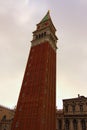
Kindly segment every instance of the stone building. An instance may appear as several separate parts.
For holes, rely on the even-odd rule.
[[[77,98],[65,99],[63,101],[63,110],[59,111],[59,109],[56,114],[57,114],[57,130],[87,130],[87,98],[83,96],[79,96],[79,94]]]
[[[0,106],[0,130],[11,130],[11,126],[14,116],[15,111],[12,109],[6,108],[8,107]]]
[[[64,118],[63,109],[59,110],[57,110],[56,113],[56,130],[64,130]]]

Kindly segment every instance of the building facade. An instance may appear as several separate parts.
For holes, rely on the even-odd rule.
[[[65,130],[64,127],[64,118],[63,109],[59,110],[56,110],[56,130]]]
[[[63,100],[63,110],[60,111],[62,112],[58,111],[57,112],[57,130],[87,130],[87,98],[83,96],[79,96],[78,94],[78,98],[66,99]]]
[[[8,107],[0,106],[0,130],[11,130],[11,127],[14,116],[15,111],[12,109],[6,108]]]
[[[33,33],[33,38],[31,42],[31,48],[29,58],[27,64],[25,73],[21,89],[19,97],[16,111],[14,119],[11,130],[56,130],[56,60],[57,38],[55,34],[56,30],[53,24],[50,16],[49,11],[48,11],[44,18],[41,21],[37,26],[36,30]]]

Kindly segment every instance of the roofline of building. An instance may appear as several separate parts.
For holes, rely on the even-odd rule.
[[[78,96],[77,98],[73,98],[67,99],[63,99],[63,101],[70,100],[76,100],[87,99],[87,97],[83,96]]]
[[[11,111],[14,111],[14,109],[12,109],[3,105],[0,105],[0,107],[5,108],[3,109],[7,109]]]

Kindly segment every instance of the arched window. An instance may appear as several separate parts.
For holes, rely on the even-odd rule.
[[[65,112],[68,112],[68,105],[65,105]]]
[[[83,110],[83,105],[80,105],[80,112],[84,111]]]
[[[2,118],[2,120],[6,120],[6,116],[5,114]]]
[[[36,39],[38,39],[38,35],[36,35]]]
[[[75,120],[73,120],[73,124],[74,130],[77,130],[77,121]]]
[[[42,32],[41,37],[43,37],[43,33]]]
[[[75,112],[75,105],[72,105],[72,111]]]
[[[46,36],[46,32],[44,32],[44,36]]]
[[[82,120],[81,123],[82,126],[82,130],[86,130],[86,124],[85,120]]]
[[[69,130],[69,127],[70,123],[68,119],[66,119],[65,124],[65,130]]]
[[[39,38],[41,38],[41,35],[39,33]]]

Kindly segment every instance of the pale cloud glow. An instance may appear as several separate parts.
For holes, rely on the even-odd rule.
[[[41,1],[37,0],[7,0],[0,0],[0,104],[10,107],[14,107],[17,102],[17,101],[21,86],[26,65],[29,52],[31,43],[30,42],[32,39],[32,32],[36,29],[36,25],[44,16],[48,10],[51,10],[51,14],[52,20],[54,24],[57,29],[57,35],[59,39],[58,43],[57,58],[57,104],[58,108],[62,108],[62,99],[76,97],[78,93],[82,95],[87,96],[86,90],[87,86],[87,78],[86,80],[87,74],[87,19],[86,15],[87,9],[87,4],[86,0],[68,0],[64,1],[60,0],[58,1],[54,0],[48,1],[50,0],[45,0]]]
[[[86,5],[87,7],[87,1],[85,0],[81,1],[83,0],[79,0],[80,4],[85,6]]]

